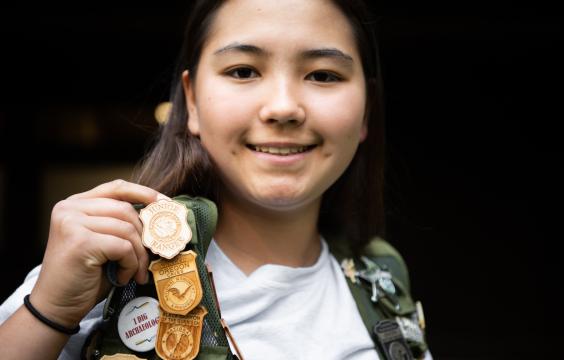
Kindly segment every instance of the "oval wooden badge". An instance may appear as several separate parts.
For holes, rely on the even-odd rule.
[[[159,259],[151,262],[149,269],[152,272],[160,305],[167,312],[173,314],[186,315],[199,304],[203,296],[203,292],[196,264],[196,253],[191,250],[180,253],[172,260]]]
[[[143,223],[142,243],[155,254],[167,259],[171,259],[184,249],[192,237],[192,232],[187,222],[187,209],[184,205],[172,200],[160,200],[150,204],[140,211],[140,218]]]

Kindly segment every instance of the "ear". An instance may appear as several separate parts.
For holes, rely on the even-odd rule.
[[[187,109],[188,117],[188,129],[193,136],[199,136],[200,134],[199,118],[197,109],[194,89],[194,85],[190,78],[188,70],[185,70],[182,74],[182,83],[184,91],[185,97],[185,101]]]

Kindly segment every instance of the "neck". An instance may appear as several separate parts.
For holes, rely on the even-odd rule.
[[[250,205],[224,198],[221,204],[221,211],[214,239],[223,252],[246,274],[250,274],[259,267],[266,264],[275,264],[296,267],[312,266],[318,259],[321,249],[320,237],[317,229],[320,201],[306,205],[298,210],[286,211],[279,211],[267,210]]]

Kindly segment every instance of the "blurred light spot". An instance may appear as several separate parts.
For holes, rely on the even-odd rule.
[[[168,120],[172,106],[171,102],[163,102],[158,105],[155,109],[154,115],[156,120],[159,124],[164,125]]]

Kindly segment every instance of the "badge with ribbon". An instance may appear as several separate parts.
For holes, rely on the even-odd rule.
[[[161,358],[167,360],[192,360],[198,355],[203,325],[203,319],[208,311],[202,306],[198,306],[186,316],[171,314],[161,310],[157,336],[156,351]]]
[[[196,258],[197,254],[194,251],[190,250],[179,254],[171,260],[160,259],[151,262],[149,269],[153,274],[156,289],[160,305],[164,311],[173,314],[186,315],[199,304],[202,298],[203,292],[196,264]]]
[[[187,222],[188,209],[184,205],[172,200],[160,200],[150,204],[140,211],[139,217],[143,223],[142,243],[155,254],[168,259],[171,259],[184,249],[192,237],[192,232]]]

